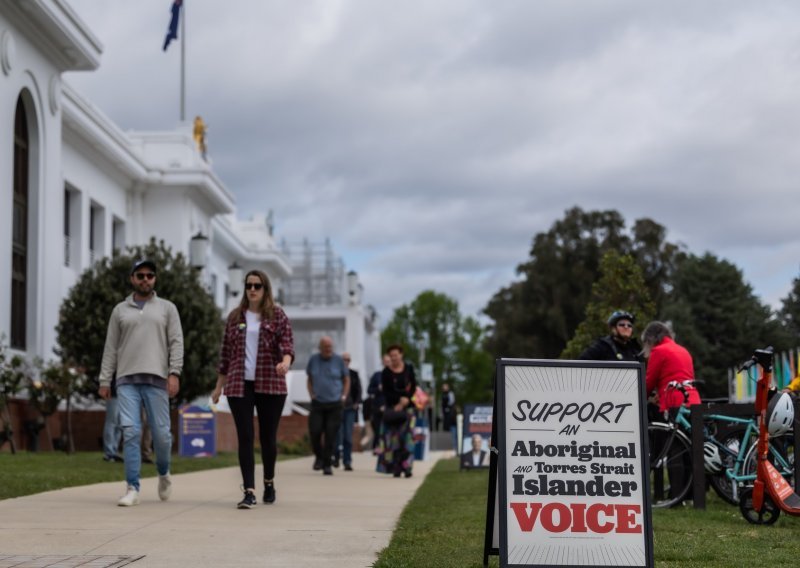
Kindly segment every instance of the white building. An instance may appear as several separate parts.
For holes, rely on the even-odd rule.
[[[188,124],[166,132],[123,132],[107,117],[61,79],[64,71],[92,71],[99,67],[102,45],[64,0],[6,0],[0,3],[0,131],[7,134],[0,137],[0,334],[14,351],[31,356],[52,357],[59,306],[78,276],[96,260],[127,244],[146,244],[152,236],[190,257],[192,237],[200,234],[208,240],[198,240],[205,258],[202,276],[219,307],[226,310],[235,303],[242,272],[229,269],[235,264],[245,271],[254,268],[264,270],[275,282],[287,282],[293,271],[288,257],[274,242],[271,226],[265,217],[237,221],[234,196],[198,152]],[[379,338],[372,312],[361,304],[360,294],[344,296],[339,305],[286,307],[300,334],[321,335],[329,327],[344,330],[339,348],[351,352],[356,367],[365,375],[377,367]],[[298,363],[307,359],[308,344],[298,345]]]

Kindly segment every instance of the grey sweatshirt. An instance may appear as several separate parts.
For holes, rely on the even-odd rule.
[[[110,317],[99,378],[100,386],[110,386],[112,378],[144,373],[166,378],[170,374],[180,375],[183,367],[183,337],[180,319],[177,309],[172,302],[159,298],[153,291],[153,295],[145,304],[141,310],[134,301],[132,294],[115,306]]]

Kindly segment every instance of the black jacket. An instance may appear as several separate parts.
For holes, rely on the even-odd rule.
[[[362,403],[362,388],[359,375],[357,371],[349,369],[350,383],[350,388],[347,400],[346,399],[345,405],[347,408],[351,408],[356,405]]]
[[[638,342],[633,338],[624,345],[616,341],[610,335],[597,340],[580,354],[579,360],[623,361],[635,361],[640,362],[643,360],[641,354],[642,349]]]

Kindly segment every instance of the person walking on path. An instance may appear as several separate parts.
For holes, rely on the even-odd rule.
[[[240,303],[228,316],[221,348],[217,384],[210,398],[215,405],[224,391],[234,420],[237,433],[239,462],[243,481],[244,497],[236,506],[240,509],[249,509],[256,505],[253,412],[257,411],[263,468],[263,503],[275,503],[276,495],[274,479],[277,454],[277,432],[284,404],[288,393],[286,375],[294,359],[293,334],[289,320],[282,308],[275,304],[271,284],[266,273],[253,269],[245,277],[245,292]]]
[[[111,380],[115,375],[121,428],[123,432],[123,451],[127,489],[126,493],[118,502],[118,506],[133,506],[139,503],[141,465],[141,407],[144,406],[153,435],[158,476],[158,495],[163,502],[169,499],[172,489],[170,466],[172,439],[170,428],[169,398],[177,395],[183,364],[184,347],[181,323],[178,311],[173,303],[157,296],[155,290],[157,266],[151,260],[138,260],[132,267],[130,280],[134,292],[113,308],[109,322],[101,366],[99,396],[108,401],[111,395]]]
[[[373,433],[372,446],[373,451],[377,448],[383,419],[383,413],[385,405],[385,399],[382,389],[382,379],[383,369],[375,372],[370,379],[367,391],[368,396],[370,400],[371,412],[371,422]],[[390,361],[388,355],[384,354],[382,360],[384,369],[388,366]]]
[[[358,372],[350,368],[351,358],[350,353],[342,353],[342,358],[349,373],[350,381],[349,393],[343,405],[342,418],[341,424],[336,437],[336,447],[333,460],[333,466],[337,468],[341,457],[345,471],[352,471],[353,430],[358,414],[358,410],[362,400],[362,390],[360,378]]]
[[[415,408],[411,401],[417,386],[413,367],[403,361],[403,348],[399,345],[392,345],[387,348],[390,364],[382,371],[382,388],[385,399],[385,407],[379,445],[376,451],[378,457],[377,472],[392,474],[395,477],[411,477],[414,454],[414,445],[413,432],[416,420]]]
[[[451,433],[454,451],[456,455],[460,454],[457,445],[457,416],[455,395],[450,388],[448,383],[442,383],[441,401],[442,423],[443,430]]]
[[[608,319],[609,335],[600,338],[595,341],[578,356],[579,360],[628,361],[642,361],[641,348],[637,340],[633,337],[635,318],[630,312],[618,310],[612,313]]]
[[[123,458],[119,454],[119,450],[122,437],[122,430],[120,424],[119,412],[116,388],[116,382],[113,377],[110,386],[110,395],[106,402],[106,412],[103,433],[104,462],[122,462]]]
[[[311,410],[309,418],[309,429],[313,451],[316,457],[314,464],[314,470],[322,469],[324,475],[332,475],[332,457],[335,440],[342,418],[342,410],[350,390],[350,376],[342,357],[334,353],[333,340],[325,335],[319,341],[319,353],[312,355],[307,366],[307,387],[311,401]]]

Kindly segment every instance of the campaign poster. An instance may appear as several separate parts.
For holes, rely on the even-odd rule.
[[[500,359],[498,363],[498,434],[500,495],[499,504],[501,566],[624,566],[653,567],[653,562],[647,462],[646,419],[642,367],[637,363],[613,362],[515,360]]]
[[[492,427],[493,405],[465,405],[463,412],[462,439],[460,451],[460,469],[488,468],[490,463],[489,456]]]
[[[214,412],[208,408],[186,405],[179,408],[179,455],[187,457],[212,457],[216,455],[216,428]]]

